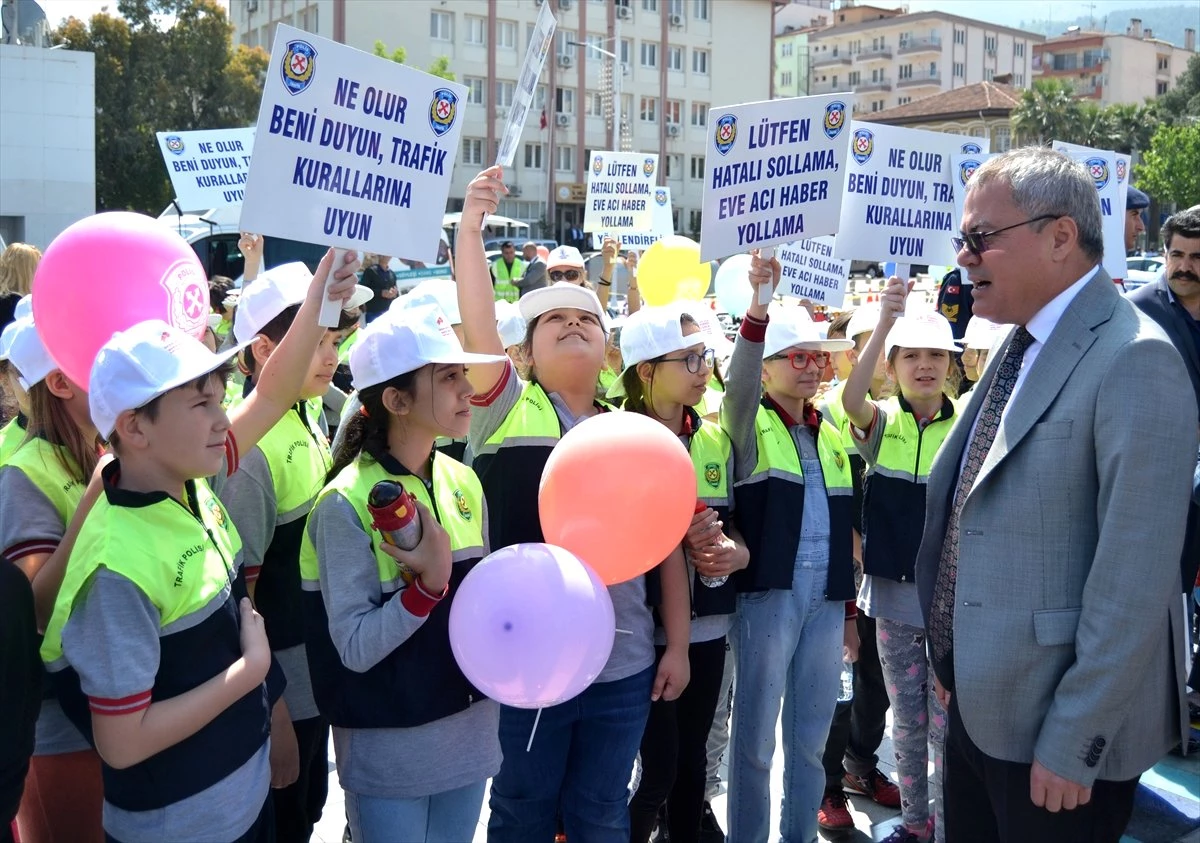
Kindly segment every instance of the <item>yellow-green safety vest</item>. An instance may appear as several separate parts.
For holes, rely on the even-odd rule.
[[[26,425],[22,416],[19,415],[0,428],[0,465],[5,465],[24,440],[26,435]]]
[[[525,270],[525,262],[520,258],[515,258],[511,267],[507,266],[502,257],[494,261],[492,265],[494,278],[494,298],[500,300],[517,301],[520,297],[520,291],[515,282],[523,277]]]

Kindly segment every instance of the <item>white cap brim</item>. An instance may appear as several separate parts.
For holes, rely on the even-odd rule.
[[[531,291],[520,298],[518,304],[521,314],[527,323],[551,311],[561,309],[576,309],[591,313],[599,318],[602,326],[607,332],[607,318],[603,311],[595,294],[587,288],[567,282],[559,282],[550,286]]]
[[[350,310],[364,305],[374,298],[374,292],[368,287],[361,285],[356,285],[354,291],[349,299],[343,306],[343,310]]]

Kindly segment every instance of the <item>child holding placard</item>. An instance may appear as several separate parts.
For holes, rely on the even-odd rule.
[[[629,843],[627,784],[653,698],[675,699],[688,682],[687,637],[689,633],[685,569],[660,565],[663,595],[660,611],[668,634],[666,650],[655,672],[654,625],[643,576],[609,587],[619,631],[607,664],[597,680],[575,699],[539,711],[503,707],[499,724],[504,763],[492,783],[489,839],[494,843],[552,840],[560,807],[568,839]],[[477,393],[468,444],[491,508],[491,546],[543,541],[538,509],[538,486],[543,467],[561,436],[579,422],[606,410],[595,400],[595,388],[604,357],[605,316],[594,292],[567,280],[523,295],[518,304],[528,326],[522,352],[531,380],[522,382],[511,362],[473,366],[467,373]],[[499,166],[482,171],[469,185],[458,235],[458,290],[467,350],[499,355],[504,351],[497,330],[481,230],[485,215],[495,212],[500,196],[506,193]],[[615,502],[596,502],[601,507],[619,505]],[[539,724],[532,744],[535,717]]]
[[[864,576],[858,602],[860,611],[875,619],[878,651],[893,714],[893,731],[903,822],[886,838],[889,843],[921,843],[935,837],[941,843],[944,833],[938,819],[942,802],[941,772],[946,713],[935,697],[926,651],[925,628],[914,579],[914,567],[925,517],[925,484],[935,457],[956,418],[956,407],[946,384],[957,348],[949,322],[938,313],[902,317],[910,283],[893,277],[882,295],[879,321],[842,393],[842,402],[867,469],[864,492]],[[867,392],[873,370],[886,345],[888,372],[897,382],[900,394],[884,401],[869,400]],[[934,760],[934,817],[929,816],[928,764],[931,746]]]
[[[716,356],[696,319],[675,307],[641,309],[625,322],[620,342],[625,368],[609,396],[625,398],[624,409],[656,418],[680,438],[689,451],[696,471],[697,511],[683,543],[692,614],[688,653],[691,681],[677,700],[653,702],[640,749],[642,776],[630,803],[631,841],[645,843],[652,833],[661,808],[666,805],[666,830],[672,841],[696,843],[704,808],[707,741],[715,713],[724,670],[726,640],[736,607],[736,587],[731,575],[747,566],[750,556],[728,519],[733,506],[731,444],[717,423],[704,422],[694,406],[703,400]],[[657,628],[655,640],[658,656],[665,654],[665,630]]]
[[[437,306],[388,311],[367,328],[349,358],[362,409],[346,422],[329,477],[308,522],[301,558],[309,657],[316,699],[333,726],[337,763],[354,843],[470,841],[478,822],[487,778],[499,769],[498,706],[475,690],[457,667],[450,645],[448,623],[454,592],[477,561],[487,554],[487,513],[480,482],[472,470],[433,448],[438,436],[462,437],[469,427],[471,389],[463,366],[492,364],[503,357],[465,353]],[[381,480],[399,484],[415,502],[422,534],[414,550],[401,549],[374,533],[368,504]]]
[[[42,644],[42,654],[76,726],[90,732],[105,767],[104,830],[109,840],[273,840],[268,749],[270,710],[282,691],[283,677],[273,662],[261,620],[246,599],[238,534],[214,492],[237,467],[239,448],[252,448],[297,400],[311,357],[325,331],[316,322],[334,255],[324,258],[294,325],[261,373],[256,390],[227,416],[221,406],[227,362],[237,349],[215,356],[196,339],[160,321],[143,322],[115,335],[101,350],[92,369],[88,402],[95,430],[108,439],[118,458],[103,469],[103,489],[80,532]],[[356,262],[351,254],[327,294],[344,299],[352,289]]]
[[[734,447],[736,519],[750,552],[750,565],[738,575],[738,611],[732,638],[737,680],[732,730],[729,793],[729,839],[764,842],[770,833],[770,771],[775,748],[775,727],[782,699],[785,749],[784,790],[781,831],[784,840],[809,841],[818,837],[816,817],[826,779],[820,760],[836,702],[843,657],[857,658],[857,633],[851,601],[855,595],[852,553],[852,487],[849,464],[838,429],[818,412],[813,403],[830,353],[852,347],[849,340],[825,340],[800,308],[788,308],[770,316],[758,293],[763,286],[773,290],[782,275],[778,260],[767,261],[755,254],[748,274],[755,291],[734,348],[720,420]]]

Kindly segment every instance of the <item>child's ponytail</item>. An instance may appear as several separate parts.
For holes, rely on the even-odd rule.
[[[333,454],[332,465],[325,482],[330,482],[348,466],[365,453],[369,457],[385,452],[388,447],[388,433],[392,414],[383,404],[383,393],[390,387],[411,394],[415,380],[416,370],[405,373],[385,382],[361,390],[358,395],[362,407],[345,422],[340,444]]]

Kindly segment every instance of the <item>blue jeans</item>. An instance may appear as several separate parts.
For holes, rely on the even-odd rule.
[[[816,814],[826,785],[822,757],[839,690],[845,609],[844,603],[824,599],[827,567],[811,567],[798,560],[791,589],[741,594],[731,642],[736,662],[737,692],[733,707],[729,792],[729,839],[738,843],[767,843],[770,831],[770,772],[775,749],[775,728],[782,698],[783,708],[784,772],[781,835],[782,843],[810,843],[817,840]]]
[[[479,821],[487,781],[481,781],[457,789],[427,796],[408,799],[373,797],[346,791],[345,804],[354,843],[461,843],[472,839]]]
[[[554,839],[559,811],[570,843],[629,843],[628,785],[650,708],[650,698],[655,672],[653,667],[625,679],[591,685],[579,697],[543,710],[530,749],[526,751],[537,711],[506,707],[501,708],[499,735],[504,757],[500,771],[492,780],[488,843],[549,843]]]

